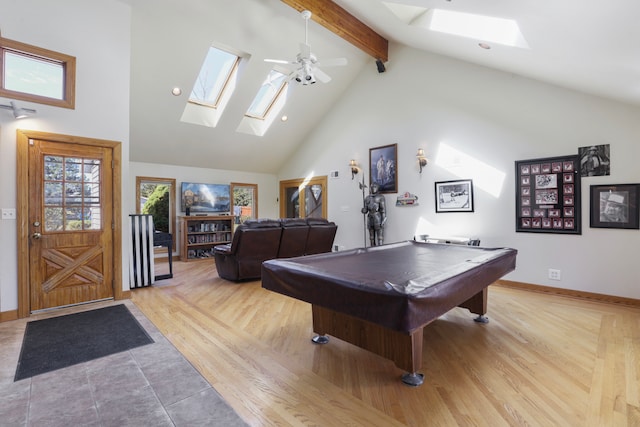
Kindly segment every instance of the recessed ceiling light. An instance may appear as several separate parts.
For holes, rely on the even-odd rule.
[[[288,120],[288,116],[287,115],[284,115],[281,117],[281,121],[286,122]]]
[[[177,87],[174,87],[171,92],[174,96],[178,96],[181,95],[182,91],[181,88]]]
[[[491,49],[491,46],[489,44],[481,42],[481,43],[478,44],[481,48],[486,49]]]

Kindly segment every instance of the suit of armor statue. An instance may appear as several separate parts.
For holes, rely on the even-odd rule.
[[[370,242],[371,246],[375,246],[382,245],[384,240],[384,227],[386,220],[386,202],[384,196],[378,193],[379,189],[379,185],[376,183],[372,183],[370,190],[370,194],[365,198],[362,213],[367,215],[367,225],[369,232]]]

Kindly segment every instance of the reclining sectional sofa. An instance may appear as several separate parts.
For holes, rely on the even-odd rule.
[[[218,274],[222,278],[233,281],[254,280],[261,278],[261,266],[263,261],[278,258],[287,258],[322,253],[331,251],[337,228],[336,224],[325,219],[315,218],[284,218],[280,219],[267,219],[247,220],[236,229],[231,244],[214,246],[214,257]]]

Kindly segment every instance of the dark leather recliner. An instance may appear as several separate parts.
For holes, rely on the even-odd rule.
[[[267,219],[259,219],[257,220],[247,220],[236,229],[231,244],[214,246],[214,256],[218,275],[225,279],[235,281],[254,279],[260,278],[262,261],[277,258],[280,245],[282,227],[279,220]]]
[[[319,254],[320,253],[331,252],[333,243],[337,230],[337,225],[334,223],[322,218],[307,218],[307,223],[309,226],[309,232],[305,249],[305,255]]]
[[[331,252],[338,225],[325,219],[315,218],[300,219],[285,218],[276,220],[270,219],[248,220],[237,228],[230,244],[214,246],[214,257],[218,274],[222,278],[235,281],[260,279],[261,275],[261,265],[263,261],[278,258],[286,258]]]
[[[282,218],[280,220],[282,227],[282,232],[278,254],[277,258],[290,258],[304,255],[309,231],[309,226],[306,219],[302,218]]]

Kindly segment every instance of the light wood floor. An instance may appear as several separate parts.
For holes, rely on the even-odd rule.
[[[157,282],[153,287],[132,290],[132,300],[247,422],[254,426],[595,426],[640,426],[640,308],[594,302],[492,285],[489,292],[489,324],[476,324],[468,311],[456,308],[425,328],[422,372],[426,379],[422,386],[414,388],[401,384],[400,377],[403,372],[389,361],[334,338],[325,346],[312,345],[311,305],[262,289],[259,282],[233,283],[217,278],[213,260],[174,264],[174,278]]]

